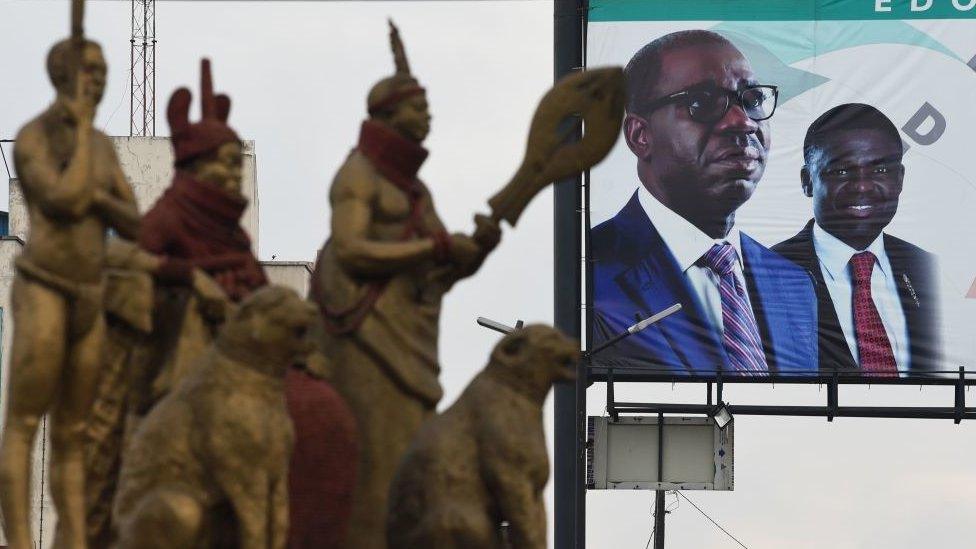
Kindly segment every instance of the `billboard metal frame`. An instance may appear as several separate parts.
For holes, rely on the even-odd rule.
[[[576,382],[558,382],[554,389],[554,540],[556,549],[582,549],[585,545],[585,409],[585,403],[588,372],[584,362],[579,362]],[[556,327],[569,336],[581,339],[582,279],[583,218],[583,176],[577,175],[556,182],[554,192],[554,322]],[[585,67],[585,34],[588,0],[553,0],[554,80]],[[581,136],[578,131],[570,138],[578,140]]]
[[[761,377],[725,375],[717,370],[711,376],[678,375],[671,372],[635,367],[590,366],[588,376],[591,381],[605,382],[610,380],[611,374],[617,382],[650,382],[710,384],[715,383],[807,384],[826,385],[833,383],[841,385],[891,385],[946,386],[953,385],[976,386],[976,372],[961,369],[954,371],[934,372],[930,375],[912,375],[888,378],[878,377],[866,377],[863,373],[842,371],[813,375],[776,373]]]
[[[907,406],[893,407],[839,406],[839,388],[841,384],[864,385],[864,381],[843,381],[839,374],[818,377],[819,383],[827,387],[825,406],[742,405],[726,404],[732,415],[761,415],[815,417],[825,417],[830,422],[836,417],[937,419],[951,419],[957,424],[966,419],[976,419],[976,407],[967,406],[965,394],[968,387],[976,384],[976,380],[966,378],[964,370],[960,368],[958,379],[926,379],[922,385],[954,386],[953,405],[949,407],[919,407]],[[621,413],[636,414],[698,414],[711,415],[718,404],[724,404],[723,391],[724,382],[720,377],[714,384],[717,391],[717,402],[712,403],[713,383],[707,382],[706,403],[702,404],[643,403],[615,401],[614,383],[635,381],[627,377],[616,377],[614,370],[610,369],[602,374],[588,373],[587,378],[592,382],[605,382],[607,386],[607,412],[615,421]],[[914,385],[909,378],[889,379],[879,378],[889,385]],[[732,378],[727,382],[740,383],[749,378]],[[672,381],[681,382],[686,380],[678,379]]]

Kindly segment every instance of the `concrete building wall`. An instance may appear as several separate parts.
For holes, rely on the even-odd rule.
[[[12,313],[10,296],[14,274],[14,259],[23,246],[23,241],[16,237],[0,237],[0,350],[3,366],[0,370],[0,394],[5,394],[9,379],[9,372],[6,366],[10,344],[12,340]],[[6,398],[0,401],[0,425],[4,425],[6,414]]]
[[[308,296],[311,275],[313,264],[306,262],[297,262],[278,261],[274,262],[263,262],[261,263],[271,284],[281,285],[293,289],[304,299]]]
[[[5,361],[12,337],[11,307],[10,297],[12,282],[14,274],[13,259],[19,253],[23,243],[15,237],[1,237],[0,242],[0,343],[2,350],[2,357]],[[9,370],[4,363],[0,368],[0,395],[5,395],[9,380]],[[4,425],[6,414],[6,399],[2,398],[0,402],[0,426]],[[0,520],[0,546],[6,545],[7,541]],[[31,476],[38,478],[39,460],[35,460],[35,470]],[[32,492],[38,493],[39,489]]]
[[[0,368],[0,395],[6,395],[9,382],[9,350],[11,346],[13,331],[11,296],[13,280],[15,274],[14,260],[23,247],[23,240],[14,236],[0,237],[0,350],[2,361]],[[44,539],[43,547],[49,547],[51,542],[49,529],[54,523],[55,517],[51,500],[46,464],[50,446],[47,430],[47,419],[45,418],[40,426],[35,443],[31,477],[32,481],[31,502],[33,511],[32,522],[35,540]],[[1,398],[0,403],[0,425],[4,424],[6,418],[7,398]],[[0,546],[6,545],[6,539],[0,522]]]

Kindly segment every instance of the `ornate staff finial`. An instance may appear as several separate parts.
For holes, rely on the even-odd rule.
[[[410,69],[403,43],[400,37],[398,29],[391,19],[389,19],[391,49],[392,49],[397,74],[410,75]]]

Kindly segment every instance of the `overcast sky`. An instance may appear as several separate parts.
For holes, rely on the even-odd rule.
[[[434,128],[427,144],[433,152],[420,173],[433,192],[441,216],[452,230],[471,230],[473,213],[487,210],[486,200],[506,182],[520,161],[528,122],[536,102],[552,81],[552,4],[548,1],[502,2],[159,2],[157,18],[157,133],[169,134],[163,114],[169,94],[179,85],[189,85],[197,97],[199,57],[206,55],[213,59],[216,89],[233,97],[231,123],[242,137],[256,141],[261,224],[259,254],[262,259],[312,260],[328,233],[327,189],[333,174],[356,141],[369,85],[392,72],[385,19],[392,16],[400,26],[414,73],[428,89]],[[727,493],[688,492],[693,500],[750,548],[909,549],[974,547],[971,517],[976,515],[976,441],[974,425],[931,420],[810,419],[741,417],[736,420],[735,492]],[[552,193],[540,195],[476,277],[457,286],[447,298],[443,312],[441,354],[447,406],[482,365],[497,337],[473,323],[478,315],[512,323],[517,320],[552,322]],[[68,33],[68,3],[62,0],[0,0],[0,138],[12,138],[19,126],[42,110],[54,96],[43,69],[47,48]],[[102,44],[110,67],[108,89],[96,121],[110,135],[128,135],[129,1],[88,1],[87,34]],[[588,548],[643,549],[651,529],[652,492],[590,492],[587,528]],[[667,547],[677,549],[739,547],[682,500],[667,518]],[[950,406],[951,389],[841,388],[841,404]],[[734,403],[822,404],[826,395],[815,387],[730,387],[725,394]],[[703,402],[705,387],[660,385],[619,387],[618,398],[644,401]],[[589,392],[589,414],[603,414],[604,391],[595,385]],[[6,204],[5,182],[0,203]]]

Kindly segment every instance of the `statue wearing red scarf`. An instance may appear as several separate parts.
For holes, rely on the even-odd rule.
[[[207,318],[190,291],[194,268],[205,272],[217,282],[232,301],[238,302],[268,281],[239,222],[248,202],[241,194],[242,149],[240,139],[227,123],[231,100],[225,95],[214,95],[208,61],[202,61],[202,120],[192,125],[187,118],[192,95],[185,88],[176,91],[170,101],[167,113],[172,132],[176,169],[173,184],[145,216],[139,243],[147,250],[165,258],[156,275],[159,286],[157,301],[157,326],[156,356],[164,360],[146,389],[157,398],[172,385],[212,339],[219,318]],[[288,409],[295,429],[295,443],[289,471],[290,547],[335,547],[344,536],[355,474],[357,447],[355,420],[340,396],[326,382],[294,367],[287,373],[285,391]]]
[[[424,420],[430,417],[443,394],[438,378],[438,324],[442,297],[456,281],[474,273],[501,237],[497,225],[489,221],[481,230],[482,242],[463,234],[448,235],[435,210],[429,190],[416,175],[428,152],[421,145],[429,130],[430,118],[425,91],[412,76],[396,28],[390,27],[397,72],[373,86],[367,102],[369,117],[362,125],[358,143],[336,175],[329,194],[332,208],[331,238],[320,251],[312,282],[312,293],[322,312],[323,328],[319,343],[333,373],[335,386],[352,409],[359,427],[361,456],[346,548],[381,549],[386,546],[387,495],[391,480],[410,441]]]

